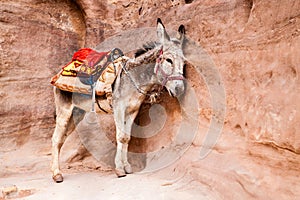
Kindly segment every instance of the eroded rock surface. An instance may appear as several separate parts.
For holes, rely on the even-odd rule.
[[[205,159],[199,161],[198,154],[208,129],[211,118],[214,114],[211,107],[210,95],[203,77],[198,76],[190,66],[187,71],[187,77],[196,91],[200,107],[199,112],[200,118],[198,135],[189,151],[176,163],[161,172],[161,177],[185,177],[175,184],[175,190],[202,187],[201,192],[214,199],[239,199],[243,198],[276,199],[294,199],[300,195],[299,177],[300,147],[300,100],[299,80],[300,62],[300,1],[296,0],[273,1],[269,0],[247,0],[225,1],[221,0],[189,1],[178,0],[168,1],[109,0],[105,1],[84,0],[45,1],[41,0],[13,1],[0,1],[0,112],[1,158],[4,162],[0,169],[3,176],[9,176],[23,171],[46,170],[50,157],[51,136],[55,125],[52,87],[48,80],[69,60],[74,52],[82,47],[95,47],[105,39],[120,32],[133,28],[155,26],[157,17],[161,18],[167,28],[176,30],[180,24],[185,24],[188,37],[199,44],[208,54],[219,71],[226,93],[226,117],[223,131],[216,145]],[[143,153],[155,139],[148,142],[133,140],[131,149],[137,152],[141,144]],[[64,147],[63,153],[74,155],[69,147]],[[30,154],[28,158],[15,159],[21,152],[25,155]],[[75,144],[79,137],[73,137],[66,144]],[[94,163],[90,164],[90,155],[85,164],[98,168]],[[171,117],[179,113],[177,107]],[[165,126],[164,131],[173,130]]]

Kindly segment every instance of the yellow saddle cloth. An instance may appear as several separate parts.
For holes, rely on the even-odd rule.
[[[51,78],[51,84],[62,90],[66,91],[79,93],[86,94],[91,94],[91,87],[88,85],[82,83],[79,78],[79,77],[74,76],[76,75],[76,70],[81,67],[79,66],[80,62],[78,61],[73,61],[67,65],[64,69],[69,69],[67,70],[63,70],[63,69],[57,74]],[[107,91],[111,90],[111,86],[115,79],[118,73],[122,67],[119,62],[124,58],[121,57],[114,61],[115,64],[111,63],[109,64],[100,76],[96,84],[96,95],[100,96],[104,95]]]
[[[116,48],[108,52],[98,52],[89,48],[83,48],[76,52],[75,52],[72,58],[72,61],[62,67],[62,70],[51,79],[51,84],[62,90],[72,92],[87,94],[91,94],[91,84],[96,83],[96,95],[103,95],[106,93],[111,92],[111,85],[114,81],[118,72],[121,68],[120,62],[125,58],[122,58],[123,54],[120,49]]]

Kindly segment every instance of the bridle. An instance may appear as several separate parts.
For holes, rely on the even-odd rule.
[[[163,80],[161,84],[163,87],[167,84],[168,81],[177,80],[184,80],[184,79],[183,75],[176,75],[168,74],[162,69],[161,65],[163,54],[163,48],[161,48],[159,54],[159,56],[156,61],[155,73],[157,76],[159,71],[163,78]]]
[[[176,75],[168,74],[162,69],[161,64],[163,53],[163,48],[161,48],[159,52],[159,56],[156,60],[155,73],[157,76],[159,71],[162,76],[163,76],[163,80],[161,84],[158,88],[158,91],[153,93],[153,92],[148,93],[148,92],[143,90],[143,89],[138,86],[131,76],[129,71],[126,67],[127,61],[123,62],[122,60],[121,64],[122,70],[129,78],[129,79],[137,90],[140,93],[150,98],[150,102],[154,102],[157,100],[152,100],[158,97],[162,91],[163,87],[166,86],[166,85],[168,81],[177,80],[182,80],[186,79],[182,76],[184,75]],[[113,64],[116,69],[114,62]]]

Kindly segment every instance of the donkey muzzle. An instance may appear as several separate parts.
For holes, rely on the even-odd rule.
[[[184,80],[172,80],[167,82],[166,87],[170,95],[174,97],[178,97],[182,95],[183,94],[185,89],[184,84]]]

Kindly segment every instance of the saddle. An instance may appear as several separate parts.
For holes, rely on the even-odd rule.
[[[98,52],[89,48],[83,48],[74,53],[71,61],[61,68],[63,69],[51,79],[51,84],[57,87],[62,90],[72,92],[87,94],[91,94],[93,88],[98,80],[105,83],[105,73],[114,73],[116,78],[116,69],[112,63],[118,58],[123,56],[123,52],[119,49],[115,48],[110,51],[106,52]],[[104,94],[104,91],[97,90],[95,94],[100,96]]]
[[[108,52],[98,52],[93,50],[89,48],[83,48],[73,54],[72,61],[63,67],[62,70],[61,75],[68,76],[72,76],[79,77],[80,81],[84,84],[89,85],[91,85],[97,81],[97,80],[109,64],[118,58],[124,55],[123,54],[123,53],[120,49],[116,48]]]

